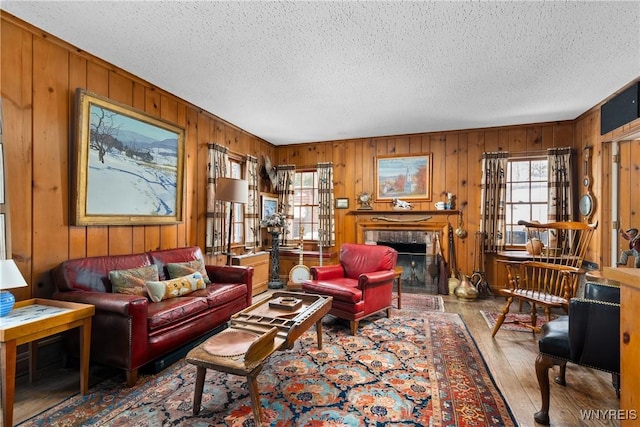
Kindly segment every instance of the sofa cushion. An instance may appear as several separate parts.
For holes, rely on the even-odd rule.
[[[195,260],[178,263],[168,263],[166,266],[170,279],[181,277],[197,272],[201,273],[206,284],[210,284],[211,282],[207,274],[204,262],[201,258],[197,260]]]
[[[202,297],[206,299],[209,308],[214,308],[222,305],[227,304],[231,301],[246,299],[247,295],[247,288],[243,286],[239,286],[236,284],[214,283],[207,285],[205,289],[198,290],[188,296],[195,297]]]
[[[149,265],[147,266],[124,270],[114,270],[109,272],[109,277],[112,287],[112,292],[133,295],[149,297],[145,287],[145,282],[150,281],[159,281],[157,266],[153,265]]]
[[[206,299],[188,296],[187,297],[167,299],[153,304],[149,304],[147,315],[148,319],[148,327],[150,332],[187,320],[208,309]]]
[[[199,289],[204,289],[206,285],[201,274],[196,272],[190,275],[162,281],[149,281],[145,282],[145,286],[150,298],[154,302],[159,302],[163,300],[186,295]]]
[[[111,284],[108,277],[110,271],[128,269],[145,266],[151,264],[148,254],[140,254],[103,256],[81,258],[64,261],[57,267],[53,270],[53,279],[57,289],[61,292],[78,290],[100,292],[111,292]]]
[[[204,259],[201,250],[198,246],[188,247],[150,251],[148,253],[152,263],[158,266],[159,275],[161,280],[164,280],[169,278],[168,272],[166,270],[166,265],[170,263],[179,263],[201,259]]]

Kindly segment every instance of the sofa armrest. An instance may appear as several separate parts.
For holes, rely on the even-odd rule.
[[[212,283],[231,283],[244,284],[247,289],[247,306],[250,306],[252,302],[253,280],[254,268],[250,266],[231,266],[205,265],[208,277]]]
[[[569,313],[569,336],[571,359],[579,364],[615,373],[620,373],[620,305],[601,301],[574,298],[570,300]]]
[[[97,313],[101,311],[116,313],[125,316],[132,316],[134,319],[138,317],[146,323],[147,315],[148,299],[142,296],[112,293],[81,291],[71,291],[67,292],[57,292],[52,297],[53,299],[94,305]]]
[[[343,267],[339,263],[334,265],[320,266],[314,266],[310,268],[310,270],[313,280],[329,280],[338,278],[342,278],[345,276]]]

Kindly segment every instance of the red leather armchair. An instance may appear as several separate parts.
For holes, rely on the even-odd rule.
[[[386,310],[388,318],[392,304],[392,294],[394,275],[394,270],[397,260],[397,251],[387,246],[356,244],[345,243],[341,248],[338,265],[321,266],[311,267],[312,280],[303,281],[302,288],[304,292],[325,295],[333,297],[332,307],[329,313],[337,317],[349,320],[351,332],[355,336],[360,319]]]

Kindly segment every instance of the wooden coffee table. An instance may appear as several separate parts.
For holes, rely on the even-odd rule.
[[[256,425],[261,426],[261,409],[257,381],[257,377],[262,368],[264,360],[276,351],[291,348],[297,339],[315,323],[316,328],[318,348],[322,349],[322,319],[330,310],[333,297],[291,292],[275,292],[272,296],[249,307],[232,316],[228,328],[210,338],[190,351],[185,358],[187,362],[197,367],[193,409],[193,414],[197,415],[200,409],[206,371],[210,369],[247,377],[251,401]]]
[[[88,388],[91,325],[91,320],[96,308],[92,305],[37,298],[16,302],[14,308],[7,316],[0,319],[0,356],[2,363],[2,392],[3,426],[13,426],[13,407],[15,387],[16,359],[16,349],[18,345],[28,343],[74,328],[78,327],[80,331],[80,388],[82,394],[87,394]],[[30,379],[34,373],[35,366],[30,366]]]

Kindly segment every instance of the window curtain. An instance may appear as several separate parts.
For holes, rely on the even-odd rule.
[[[318,180],[319,212],[319,242],[323,247],[327,247],[335,245],[334,203],[333,184],[333,163],[317,163]]]
[[[294,217],[293,206],[294,187],[295,165],[278,165],[276,169],[277,190],[276,191],[278,198],[278,212],[284,213],[287,216],[288,232],[283,234],[281,240],[283,245],[287,245],[288,241],[288,235],[292,227]]]
[[[482,162],[482,166],[483,174],[481,184],[481,206],[480,231],[483,232],[485,238],[484,247],[486,252],[496,252],[504,248],[506,236],[505,213],[506,187],[506,175],[508,156],[508,152],[489,152],[483,153]]]
[[[225,246],[227,229],[225,226],[228,215],[226,212],[226,202],[216,200],[215,194],[216,182],[218,177],[227,177],[228,156],[226,147],[216,144],[208,144],[208,149],[207,192],[206,220],[205,235],[205,254],[215,254],[220,253],[226,250]]]
[[[573,193],[575,189],[572,183],[573,165],[574,160],[571,148],[555,148],[547,150],[548,166],[548,218],[549,222],[562,221],[570,221],[573,217],[573,208],[574,206]]]
[[[248,249],[253,249],[260,246],[259,238],[260,228],[259,207],[258,167],[258,161],[256,157],[247,154],[245,166],[245,178],[248,182],[248,201],[245,205],[245,247]]]

